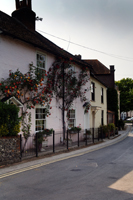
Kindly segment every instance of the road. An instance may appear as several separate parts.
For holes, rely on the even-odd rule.
[[[31,170],[4,178],[0,179],[0,200],[66,200],[129,200],[133,200],[133,133],[130,133],[128,137],[122,141],[118,143],[96,151],[94,151],[84,155],[71,158],[50,164]]]

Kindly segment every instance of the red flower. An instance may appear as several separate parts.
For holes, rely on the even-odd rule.
[[[9,86],[5,86],[6,90],[8,87]]]
[[[0,83],[0,87],[2,84],[3,83]]]

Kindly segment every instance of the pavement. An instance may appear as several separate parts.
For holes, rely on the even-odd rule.
[[[106,147],[117,143],[123,140],[127,137],[130,132],[133,132],[133,128],[131,125],[127,125],[129,126],[126,126],[126,130],[123,130],[118,132],[118,136],[113,137],[109,139],[104,139],[102,143],[98,143],[91,146],[88,146],[84,148],[80,148],[77,150],[71,150],[66,152],[54,154],[47,156],[43,157],[35,158],[29,160],[25,160],[20,163],[18,163],[8,166],[6,166],[0,169],[0,179],[10,176],[20,173],[30,170],[34,169],[57,162],[68,159],[83,155]]]

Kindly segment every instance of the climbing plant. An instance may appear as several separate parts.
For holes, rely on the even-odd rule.
[[[58,58],[49,69],[47,75],[47,84],[51,84],[54,96],[59,104],[59,107],[62,111],[62,116],[63,130],[64,133],[65,129],[65,123],[66,125],[64,118],[64,112],[65,110],[67,114],[67,118],[69,121],[69,110],[72,106],[73,103],[75,99],[80,98],[81,101],[84,102],[88,99],[86,97],[86,93],[89,89],[90,88],[85,89],[85,87],[84,87],[89,80],[90,76],[89,77],[89,72],[88,68],[83,66],[82,68],[77,71],[74,70],[74,64],[72,59],[71,58],[66,60],[59,58]]]
[[[45,70],[43,70],[43,73],[39,73],[38,68],[31,64],[30,63],[28,72],[23,74],[18,68],[15,72],[14,72],[10,70],[9,72],[9,76],[7,79],[3,79],[0,83],[0,98],[9,97],[13,96],[19,100],[23,105],[22,116],[22,130],[25,138],[27,139],[30,134],[31,120],[31,113],[29,113],[29,109],[34,109],[36,104],[39,104],[45,107],[45,111],[47,116],[49,116],[50,112],[50,103],[52,99],[52,91],[51,84],[44,84],[47,75]]]

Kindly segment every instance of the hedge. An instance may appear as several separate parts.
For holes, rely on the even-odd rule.
[[[5,136],[16,136],[20,130],[20,119],[18,115],[19,111],[19,109],[16,105],[3,103],[4,102],[0,102],[0,137]]]

